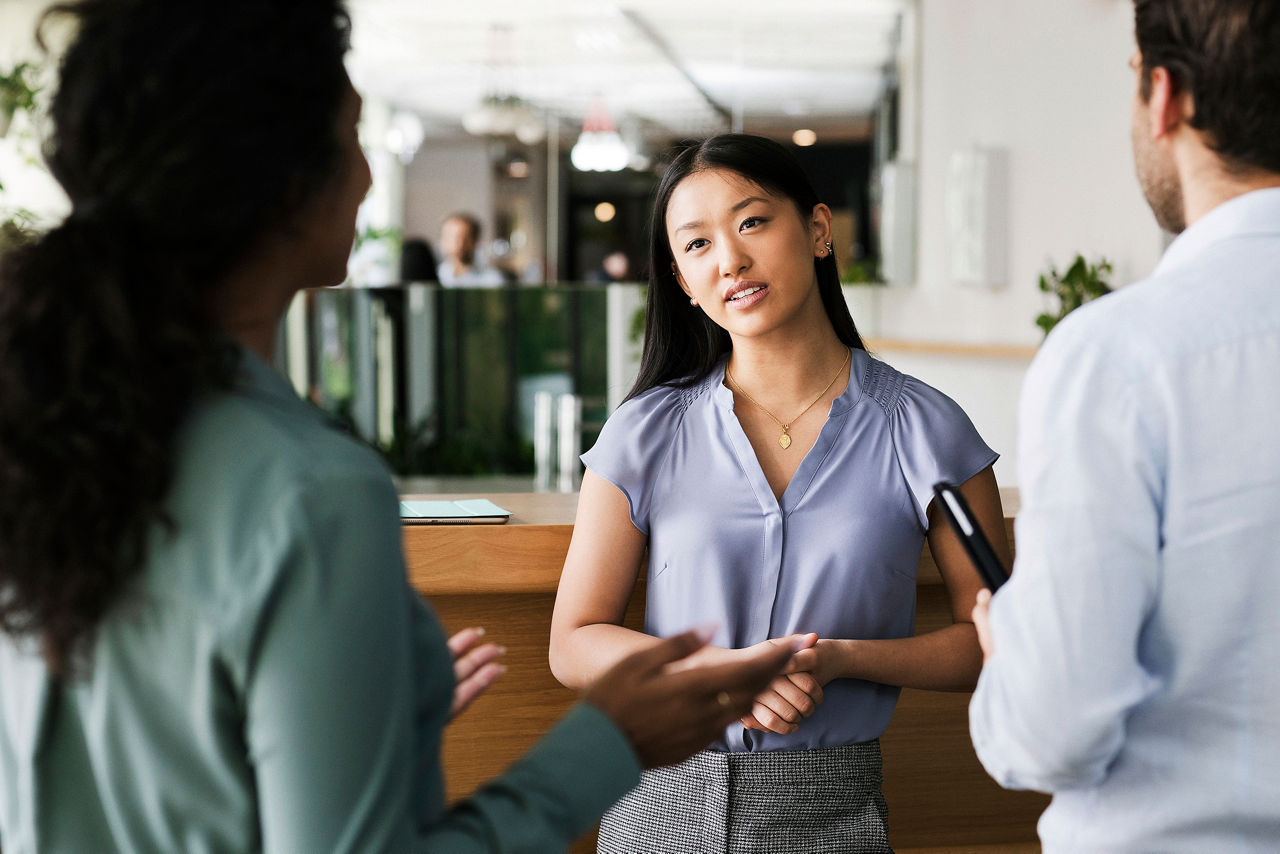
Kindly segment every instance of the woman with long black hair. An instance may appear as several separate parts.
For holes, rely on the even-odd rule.
[[[958,482],[987,531],[1004,529],[992,466],[995,456],[953,400],[867,354],[841,293],[831,239],[831,213],[784,146],[760,137],[730,134],[709,138],[677,155],[658,186],[650,234],[650,277],[642,364],[636,385],[583,459],[588,467],[552,624],[552,669],[565,685],[585,685],[619,659],[693,625],[716,625],[714,642],[695,657],[708,662],[733,661],[796,633],[807,633],[809,645],[714,747],[677,766],[654,770],[604,818],[600,836],[601,852],[881,852],[889,849],[878,738],[888,724],[901,686],[971,691],[982,660],[969,613],[981,583],[947,525],[936,525],[931,486],[940,479]],[[947,585],[953,624],[914,636],[916,570],[925,538]],[[646,552],[648,567],[644,633],[620,625]]]
[[[610,671],[552,733],[503,777],[446,810],[439,758],[441,729],[498,672],[492,654],[463,631],[447,645],[439,624],[407,586],[395,490],[381,461],[300,399],[268,363],[282,314],[299,289],[344,281],[356,215],[371,178],[356,132],[361,103],[343,68],[350,24],[339,0],[83,0],[54,10],[77,28],[60,66],[46,159],[74,206],[65,222],[0,257],[0,847],[8,854],[42,851],[252,852],[561,850],[649,766],[680,759],[711,739],[779,669],[791,649],[738,667],[669,673],[662,668],[706,643],[691,632]],[[653,709],[682,725],[673,731],[651,719]]]

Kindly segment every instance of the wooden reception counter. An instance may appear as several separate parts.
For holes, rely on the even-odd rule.
[[[547,666],[550,620],[557,584],[570,538],[577,494],[512,493],[440,497],[486,497],[513,513],[506,525],[404,526],[404,543],[411,584],[429,599],[449,633],[471,625],[485,626],[488,639],[506,647],[507,673],[445,732],[444,759],[448,797],[461,797],[501,771],[528,748],[576,700],[576,694],[558,684]],[[944,851],[1036,851],[1035,821],[1048,800],[1037,794],[1004,792],[989,779],[974,756],[968,735],[967,694],[904,690],[890,727],[882,739],[885,768],[884,790],[890,813],[891,842],[899,852],[921,849]],[[925,632],[945,625],[951,620],[944,590],[926,544],[919,571],[916,631]],[[627,615],[627,624],[639,629],[642,620],[643,578]],[[1002,490],[1010,542],[1017,501],[1016,491]],[[572,851],[594,851],[593,843],[583,839]]]

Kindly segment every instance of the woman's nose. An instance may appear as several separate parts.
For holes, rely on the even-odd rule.
[[[749,259],[745,252],[733,241],[722,242],[719,264],[722,277],[736,277],[749,266]]]

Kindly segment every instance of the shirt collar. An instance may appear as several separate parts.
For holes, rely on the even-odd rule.
[[[1170,245],[1157,265],[1154,275],[1160,275],[1189,262],[1214,244],[1224,239],[1251,234],[1269,234],[1280,233],[1280,188],[1269,188],[1248,192],[1218,205],[1181,233]]]
[[[239,353],[240,369],[237,386],[261,392],[271,397],[286,398],[293,398],[297,397],[287,380],[258,355],[250,349],[237,345]]]
[[[256,353],[242,346],[236,345],[239,352],[239,371],[234,388],[240,393],[259,398],[285,410],[320,421],[341,430],[346,428],[318,408],[299,396],[289,381]]]

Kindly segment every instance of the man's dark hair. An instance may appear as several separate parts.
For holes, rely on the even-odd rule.
[[[1189,91],[1195,104],[1191,126],[1205,133],[1209,144],[1226,162],[1229,168],[1239,171],[1263,170],[1280,174],[1280,4],[1273,0],[1135,0],[1135,32],[1143,63],[1141,93],[1144,100],[1150,96],[1150,73],[1157,67],[1167,68],[1177,92]]]
[[[446,217],[444,221],[447,222],[453,220],[461,222],[467,225],[473,241],[478,241],[480,237],[482,227],[480,221],[474,215],[464,212],[455,212]]]

